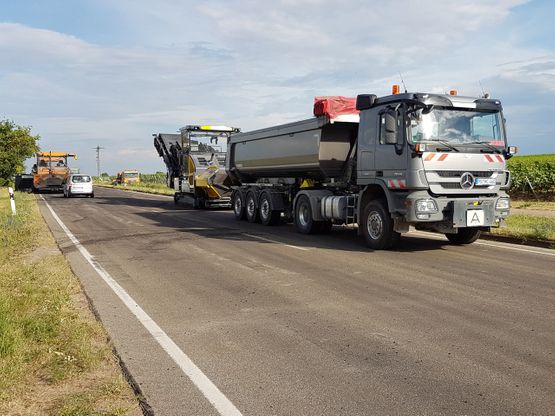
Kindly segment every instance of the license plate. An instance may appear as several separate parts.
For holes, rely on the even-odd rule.
[[[494,178],[476,178],[475,181],[475,186],[491,186],[496,185],[496,179]]]
[[[485,222],[485,215],[483,210],[468,210],[466,214],[467,223],[467,227],[479,226],[483,226]]]

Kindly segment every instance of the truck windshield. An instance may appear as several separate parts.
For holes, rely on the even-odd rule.
[[[501,150],[505,147],[505,137],[502,122],[502,117],[499,111],[484,111],[435,107],[427,114],[421,110],[416,112],[411,118],[411,137],[413,143],[436,141],[447,143],[453,146],[480,145],[491,148],[492,146]]]
[[[138,173],[136,172],[126,172],[124,173],[127,178],[136,178],[138,177]]]
[[[227,147],[227,141],[225,137],[205,136],[201,136],[197,135],[192,138],[191,143],[191,149],[193,152],[210,153],[214,152],[218,153],[221,152],[225,152]]]
[[[40,167],[53,168],[63,168],[67,167],[67,158],[63,157],[45,157],[43,158],[39,158],[38,166]]]

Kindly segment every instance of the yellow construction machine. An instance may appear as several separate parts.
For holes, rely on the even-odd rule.
[[[33,190],[36,192],[50,191],[61,192],[63,191],[63,180],[70,175],[71,171],[68,165],[68,158],[77,159],[77,155],[63,152],[49,152],[37,152],[36,157],[36,164],[32,167],[33,181]]]
[[[121,172],[118,172],[116,177],[113,182],[116,185],[140,184],[140,173],[136,170],[125,170]]]
[[[168,169],[167,180],[167,185],[175,190],[174,200],[177,204],[182,198],[191,198],[195,208],[222,207],[231,207],[231,190],[228,176],[225,170],[226,150],[227,142],[231,134],[241,132],[238,128],[224,126],[202,125],[189,125],[180,129],[180,134],[154,134],[154,144],[159,154],[163,159]]]

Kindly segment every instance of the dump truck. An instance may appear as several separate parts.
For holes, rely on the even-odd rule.
[[[207,125],[187,125],[179,130],[180,134],[166,134],[162,133],[154,134],[154,145],[167,167],[167,186],[175,190],[173,202],[178,203],[183,199],[188,198],[193,201],[193,206],[198,209],[219,207],[220,208],[231,208],[231,190],[228,176],[225,171],[226,149],[227,142],[231,134],[240,132],[239,128],[223,126]]]
[[[481,232],[500,225],[509,215],[510,200],[506,192],[510,184],[510,175],[505,163],[516,151],[516,147],[508,147],[501,101],[485,97],[466,97],[457,95],[456,91],[445,94],[399,92],[399,86],[394,86],[392,94],[381,97],[371,94],[360,94],[356,98],[336,97],[316,97],[314,108],[314,118],[248,132],[231,135],[227,151],[226,166],[233,210],[236,219],[272,225],[284,220],[293,221],[297,230],[303,234],[329,232],[334,224],[353,225],[371,250],[389,249],[398,242],[401,234],[409,231],[409,227],[444,233],[453,244],[468,244],[476,240]]]
[[[68,166],[68,158],[72,158],[77,159],[77,155],[63,152],[50,152],[36,152],[36,162],[33,166],[32,170],[33,178],[33,184],[32,189],[36,192],[43,192],[47,191],[56,192],[63,192],[63,182],[70,173],[70,169]]]
[[[138,170],[124,170],[122,171],[117,173],[116,177],[113,182],[116,185],[140,184],[140,174]]]

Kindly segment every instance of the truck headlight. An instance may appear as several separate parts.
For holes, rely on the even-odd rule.
[[[417,213],[434,213],[438,212],[438,208],[436,202],[432,199],[420,199],[422,200],[417,200],[415,204],[415,209]]]
[[[496,210],[508,210],[510,207],[510,200],[511,199],[502,197],[497,200],[495,207]]]

